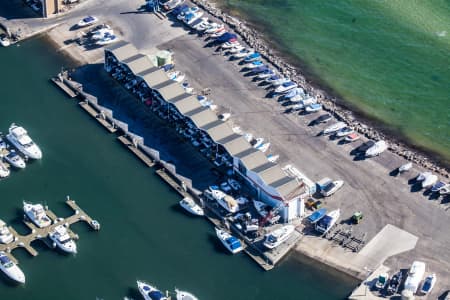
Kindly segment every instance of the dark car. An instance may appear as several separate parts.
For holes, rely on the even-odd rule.
[[[375,142],[371,140],[368,141],[360,145],[356,150],[356,151],[360,153],[364,153],[375,144]]]

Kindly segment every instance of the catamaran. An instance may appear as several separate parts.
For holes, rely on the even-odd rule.
[[[204,210],[197,204],[196,204],[194,200],[188,197],[185,197],[178,203],[181,204],[179,205],[192,214],[198,216],[204,216]]]
[[[8,244],[12,242],[14,240],[14,236],[13,235],[8,228],[6,224],[3,220],[0,219],[0,243],[4,244]]]
[[[18,150],[28,157],[32,159],[42,159],[42,154],[41,149],[37,146],[29,136],[26,130],[22,126],[18,126],[13,123],[9,128],[9,133],[6,137]]]
[[[63,251],[69,253],[77,253],[77,247],[73,239],[69,236],[67,228],[62,225],[59,225],[54,228],[54,230],[49,233],[49,237],[55,244],[55,245]]]
[[[282,227],[277,229],[266,235],[265,239],[263,243],[266,248],[271,249],[275,248],[288,239],[295,229],[295,226],[291,225],[286,225]]]
[[[2,270],[8,277],[17,282],[21,283],[25,283],[25,276],[21,269],[12,261],[10,259],[3,251],[0,251],[0,270]]]
[[[141,281],[137,281],[138,290],[144,298],[146,300],[168,300],[168,298],[159,290],[155,287],[151,285]]]
[[[233,254],[235,254],[243,250],[242,244],[241,244],[240,240],[233,236],[228,232],[219,228],[215,227],[216,234],[217,236],[224,246]]]
[[[46,214],[44,208],[42,204],[34,204],[28,203],[24,201],[23,204],[23,208],[26,215],[34,224],[41,228],[47,227],[47,226],[51,225],[51,220]]]

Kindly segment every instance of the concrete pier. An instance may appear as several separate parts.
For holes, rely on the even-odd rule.
[[[86,101],[83,101],[79,103],[80,107],[84,109],[90,115],[94,118],[105,128],[111,133],[115,133],[118,129],[113,124],[107,121],[105,116],[101,115],[103,113],[98,111]]]
[[[154,161],[150,158],[143,152],[131,141],[130,141],[128,137],[124,135],[122,135],[117,138],[120,142],[138,157],[145,165],[149,167],[153,167],[155,165]]]
[[[73,98],[77,96],[77,92],[76,94],[70,87],[66,85],[62,79],[62,77],[56,76],[51,78],[51,81],[57,86],[70,97]]]
[[[50,226],[43,228],[38,227],[28,220],[25,219],[24,222],[31,231],[28,235],[20,235],[13,227],[8,227],[11,232],[14,236],[14,241],[9,244],[0,244],[0,251],[4,251],[13,261],[17,263],[17,259],[12,256],[11,252],[18,248],[23,248],[32,256],[37,256],[38,252],[31,245],[31,243],[37,240],[41,240],[45,241],[50,233],[59,225],[63,225],[68,228],[68,232],[71,237],[76,239],[79,237],[70,230],[69,226],[78,222],[85,222],[94,230],[99,230],[99,225],[85,212],[72,200],[68,197],[66,203],[74,212],[74,214],[66,218],[59,218],[50,210],[46,209],[47,216],[52,220],[52,224]],[[46,244],[50,246],[47,242]]]

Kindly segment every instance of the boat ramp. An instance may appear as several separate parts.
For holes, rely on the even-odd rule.
[[[62,225],[67,227],[69,235],[74,239],[78,239],[78,235],[71,231],[69,227],[71,225],[78,222],[86,222],[92,229],[96,231],[100,229],[100,225],[97,221],[92,219],[89,215],[78,206],[75,201],[67,197],[66,204],[74,211],[73,215],[66,218],[59,218],[51,211],[47,207],[45,211],[47,215],[52,221],[51,225],[43,228],[39,228],[27,219],[22,220],[31,231],[28,235],[21,235],[13,228],[9,226],[9,230],[14,236],[13,242],[6,244],[0,244],[0,251],[4,251],[15,263],[19,263],[11,253],[12,251],[18,248],[24,248],[31,256],[37,256],[38,254],[37,250],[32,247],[31,243],[37,240],[42,240],[48,247],[53,247],[49,241],[48,236],[57,226]]]

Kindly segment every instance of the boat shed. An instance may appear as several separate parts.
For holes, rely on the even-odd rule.
[[[189,119],[193,125],[207,134],[214,143],[224,149],[231,159],[231,165],[234,173],[254,189],[256,198],[274,207],[279,207],[281,215],[285,221],[301,217],[303,200],[300,196],[305,194],[303,182],[285,172],[279,165],[268,161],[266,155],[257,149],[253,148],[244,138],[233,131],[229,123],[219,120],[217,115],[209,108],[201,105],[197,96],[187,93],[180,83],[170,80],[165,71],[160,68],[154,66],[148,56],[138,53],[135,47],[125,41],[121,41],[111,45],[105,49],[105,67],[107,71],[108,56],[112,56],[119,63],[126,65],[133,74],[141,79],[150,90],[151,94],[162,103],[176,110],[185,118]]]

